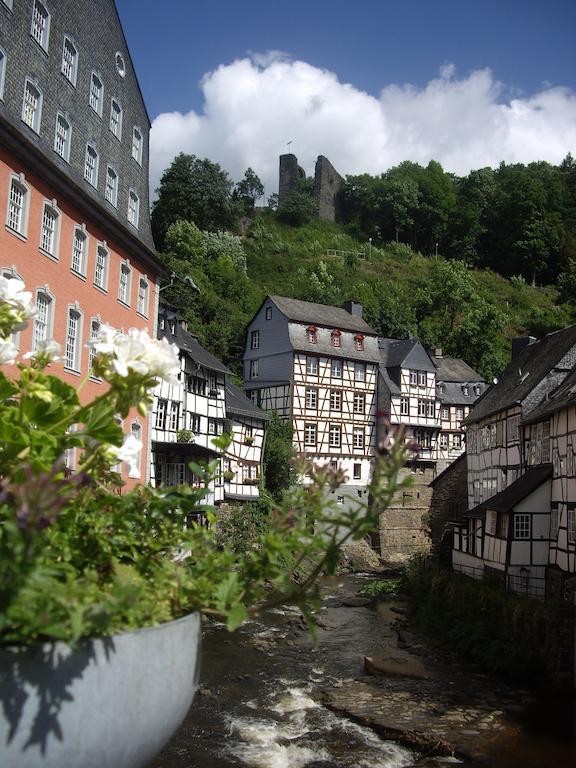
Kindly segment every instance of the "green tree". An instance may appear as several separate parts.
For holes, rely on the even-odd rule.
[[[275,501],[280,501],[285,490],[289,488],[294,478],[294,472],[292,464],[292,458],[293,450],[292,446],[293,432],[290,421],[281,419],[274,410],[268,425],[263,460],[263,466],[265,487]]]
[[[179,220],[192,221],[199,229],[213,231],[233,228],[237,220],[237,212],[231,200],[231,191],[233,184],[226,171],[221,168],[219,164],[188,154],[180,153],[163,173],[157,192],[158,196],[152,206],[151,218],[152,230],[156,245],[159,250],[164,249],[164,240],[170,225]]]
[[[295,189],[289,194],[284,202],[278,207],[277,214],[279,220],[294,227],[300,227],[309,222],[316,215],[316,205],[312,195],[313,187],[313,179],[299,179]]]
[[[264,185],[250,166],[246,171],[243,179],[236,185],[233,196],[236,199],[241,203],[244,215],[250,215],[254,210],[256,201],[264,195]]]

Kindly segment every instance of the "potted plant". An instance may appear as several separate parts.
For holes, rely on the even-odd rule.
[[[234,478],[236,473],[234,471],[230,470],[225,470],[222,475],[225,482],[231,482]]]
[[[193,443],[195,439],[194,432],[188,429],[180,429],[177,433],[177,443]]]
[[[223,616],[232,630],[250,616],[282,603],[297,604],[310,622],[318,599],[317,577],[335,570],[341,545],[370,533],[383,506],[409,481],[397,481],[404,458],[403,442],[386,440],[377,457],[370,510],[359,503],[342,510],[326,499],[346,478],[328,467],[300,466],[300,472],[312,478],[312,488],[296,487],[283,506],[273,510],[269,526],[247,553],[220,546],[216,533],[216,512],[203,502],[207,486],[219,470],[217,461],[206,466],[190,465],[205,487],[139,488],[118,495],[119,476],[110,468],[119,461],[133,463],[143,447],[132,435],[124,436],[114,418],[136,408],[145,415],[158,379],[172,381],[178,369],[178,349],[132,328],[127,335],[104,325],[89,345],[94,352],[92,372],[108,384],[107,391],[88,404],[79,402],[78,390],[58,378],[58,346],[54,341],[39,342],[27,365],[18,361],[18,376],[11,380],[0,369],[0,706],[0,765],[4,768],[137,768],[146,764],[170,737],[190,706],[197,684],[201,613]],[[19,354],[10,337],[34,315],[31,297],[19,280],[0,278],[0,365],[15,362]],[[79,459],[74,473],[67,470],[64,458],[73,449]],[[209,527],[193,523],[201,511],[209,521]],[[214,441],[224,451],[227,439],[221,437]],[[309,564],[298,585],[294,576]]]
[[[249,446],[253,445],[255,439],[254,436],[248,435],[244,437],[244,443]]]

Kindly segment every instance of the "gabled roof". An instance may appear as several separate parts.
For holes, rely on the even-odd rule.
[[[303,323],[311,324],[343,330],[356,331],[366,334],[377,335],[377,331],[372,328],[361,318],[353,315],[343,308],[326,305],[273,295],[267,298],[273,302],[280,311],[290,320]]]
[[[544,464],[529,469],[520,477],[509,486],[492,497],[464,513],[464,518],[479,518],[484,517],[487,510],[502,512],[507,512],[533,492],[552,476],[552,464]]]
[[[483,377],[475,371],[463,360],[459,358],[453,358],[444,356],[440,357],[433,356],[432,360],[436,366],[437,370],[437,382],[460,382],[465,383],[484,382]]]
[[[527,396],[551,371],[555,369],[571,348],[576,345],[576,324],[549,334],[538,342],[528,345],[513,359],[500,376],[498,381],[478,402],[464,423],[473,423],[513,405],[521,403]]]
[[[416,338],[412,338],[400,340],[385,338],[379,338],[378,342],[380,350],[381,360],[387,369],[402,367],[435,372],[436,368],[421,342]]]
[[[176,322],[175,334],[170,333],[169,330],[158,329],[158,338],[166,338],[169,342],[177,344],[180,350],[189,354],[192,359],[197,363],[210,370],[226,374],[232,373],[220,360],[213,355],[200,344],[196,336],[191,334],[183,328]],[[168,311],[167,316],[173,314]]]
[[[257,418],[263,421],[267,421],[270,419],[269,415],[245,396],[241,389],[236,386],[227,380],[225,393],[226,401],[226,412],[232,414],[254,418]]]
[[[531,423],[542,420],[557,411],[572,405],[576,405],[576,366],[573,370],[556,389],[552,391],[546,399],[530,413],[524,423]]]
[[[434,487],[438,481],[453,471],[457,469],[462,462],[467,462],[467,456],[466,452],[463,452],[453,461],[447,466],[437,475],[432,480],[428,485],[430,487]]]
[[[470,382],[467,396],[464,392],[464,384],[451,381],[446,382],[442,381],[443,389],[441,393],[437,390],[437,396],[441,403],[447,405],[468,405],[472,407],[485,390],[490,386],[484,382]],[[481,386],[480,395],[476,394],[475,389],[476,386]]]

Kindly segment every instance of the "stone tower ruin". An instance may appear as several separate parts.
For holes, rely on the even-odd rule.
[[[339,221],[341,217],[341,194],[343,183],[343,179],[326,157],[319,155],[315,164],[314,187],[313,194],[316,204],[316,214],[319,219],[333,221]],[[279,171],[279,205],[282,205],[292,191],[296,188],[298,180],[306,177],[305,171],[300,167],[295,154],[285,154],[280,156]]]

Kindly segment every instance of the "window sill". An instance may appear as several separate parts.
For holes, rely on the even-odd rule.
[[[71,368],[64,366],[64,371],[65,371],[70,374],[76,376],[81,376],[81,371]]]
[[[6,223],[5,228],[6,230],[13,235],[24,242],[27,242],[28,238],[28,237],[17,230],[14,229],[7,224]]]
[[[87,278],[85,274],[81,274],[83,273],[77,271],[71,267],[71,273],[78,278],[85,282],[86,282]]]
[[[148,314],[144,314],[141,312],[137,310],[137,315],[142,318],[146,320],[150,319]]]
[[[38,50],[42,51],[43,54],[48,57],[49,55],[48,48],[43,46],[30,32],[29,36]]]
[[[108,292],[107,288],[102,287],[95,283],[93,283],[93,287],[103,294],[108,295]]]
[[[54,255],[40,247],[39,246],[39,250],[41,254],[42,254],[51,260],[55,262],[59,262],[59,257],[58,255]]]
[[[117,300],[120,305],[127,309],[130,309],[131,307],[132,306],[128,303],[123,301],[122,299],[118,298]]]

